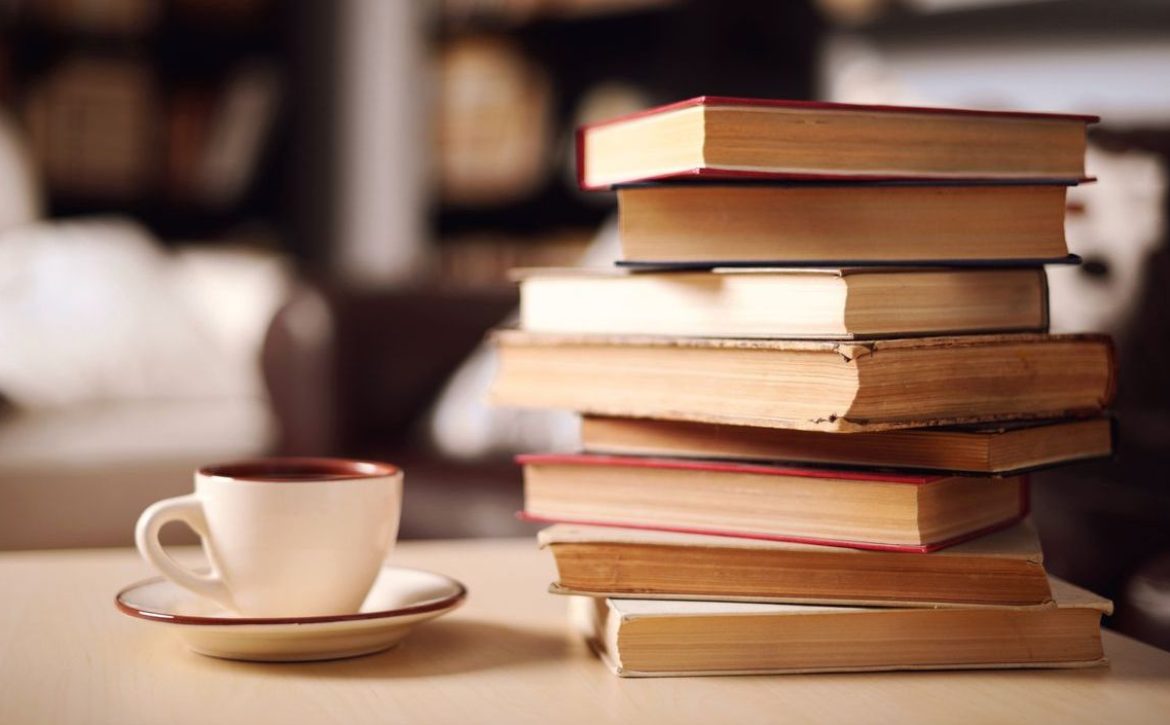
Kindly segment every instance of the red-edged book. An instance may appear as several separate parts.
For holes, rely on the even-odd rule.
[[[1098,120],[1095,116],[999,111],[841,104],[817,102],[702,96],[583,127],[578,133],[578,176],[582,188],[599,189],[625,183],[687,178],[753,179],[924,180],[1003,180],[1075,183],[1084,179],[1085,126]]]
[[[524,466],[525,509],[521,516],[527,520],[639,528],[773,540],[888,551],[931,552],[1010,525],[1028,513],[1027,477],[988,478],[969,476],[895,474],[704,461],[581,454],[535,454],[516,458]]]

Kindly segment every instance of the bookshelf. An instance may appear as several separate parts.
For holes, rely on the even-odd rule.
[[[80,2],[73,0],[7,3],[0,17],[0,101],[27,138],[36,167],[45,184],[45,213],[51,217],[119,213],[139,219],[161,239],[218,237],[246,224],[277,231],[285,221],[281,180],[288,141],[280,120],[290,54],[284,41],[287,16],[281,3],[262,0],[232,3],[203,0]]]
[[[684,0],[447,0],[402,8],[373,0],[322,4],[267,0],[230,3],[213,0],[119,0],[98,4],[70,0],[18,1],[0,7],[0,102],[29,136],[46,183],[46,214],[53,217],[114,213],[136,217],[161,239],[216,239],[248,227],[294,258],[304,270],[352,283],[407,287],[424,282],[457,288],[505,285],[503,271],[514,265],[571,263],[613,208],[613,197],[580,194],[573,180],[572,137],[575,126],[594,118],[701,93],[811,98],[814,59],[823,23],[813,4],[737,0],[716,4]]]

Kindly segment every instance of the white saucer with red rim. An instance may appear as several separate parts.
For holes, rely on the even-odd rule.
[[[452,611],[465,600],[468,591],[461,583],[447,576],[421,570],[384,566],[358,613],[331,616],[268,618],[249,618],[230,612],[159,577],[133,584],[116,595],[115,604],[124,614],[172,629],[194,652],[218,658],[258,661],[308,661],[352,657],[381,651],[398,644],[416,625]]]

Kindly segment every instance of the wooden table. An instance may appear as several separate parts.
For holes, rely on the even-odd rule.
[[[459,612],[421,627],[396,650],[353,660],[299,664],[258,664],[218,660],[191,653],[165,629],[117,613],[111,599],[121,586],[151,574],[132,550],[105,550],[11,553],[0,555],[0,724],[21,725],[44,723],[192,723],[211,724],[408,722],[413,723],[627,723],[884,722],[1170,722],[1170,654],[1107,632],[1105,642],[1112,667],[1086,670],[856,674],[630,680],[615,678],[567,629],[563,599],[544,593],[553,571],[550,559],[532,540],[405,543],[394,553],[394,562],[449,573],[470,586],[470,600]]]

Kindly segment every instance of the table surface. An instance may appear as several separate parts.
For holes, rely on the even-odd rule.
[[[395,650],[356,659],[302,664],[266,664],[223,661],[190,653],[168,629],[119,614],[111,601],[118,588],[152,574],[133,551],[121,549],[6,553],[0,556],[0,723],[249,723],[321,723],[410,722],[415,723],[782,722],[1166,722],[1170,717],[1170,654],[1108,632],[1104,640],[1111,667],[1081,670],[882,673],[623,680],[612,675],[568,629],[564,600],[544,592],[553,574],[552,560],[529,539],[402,543],[392,557],[395,563],[448,573],[469,585],[470,600],[456,613],[422,626]]]

